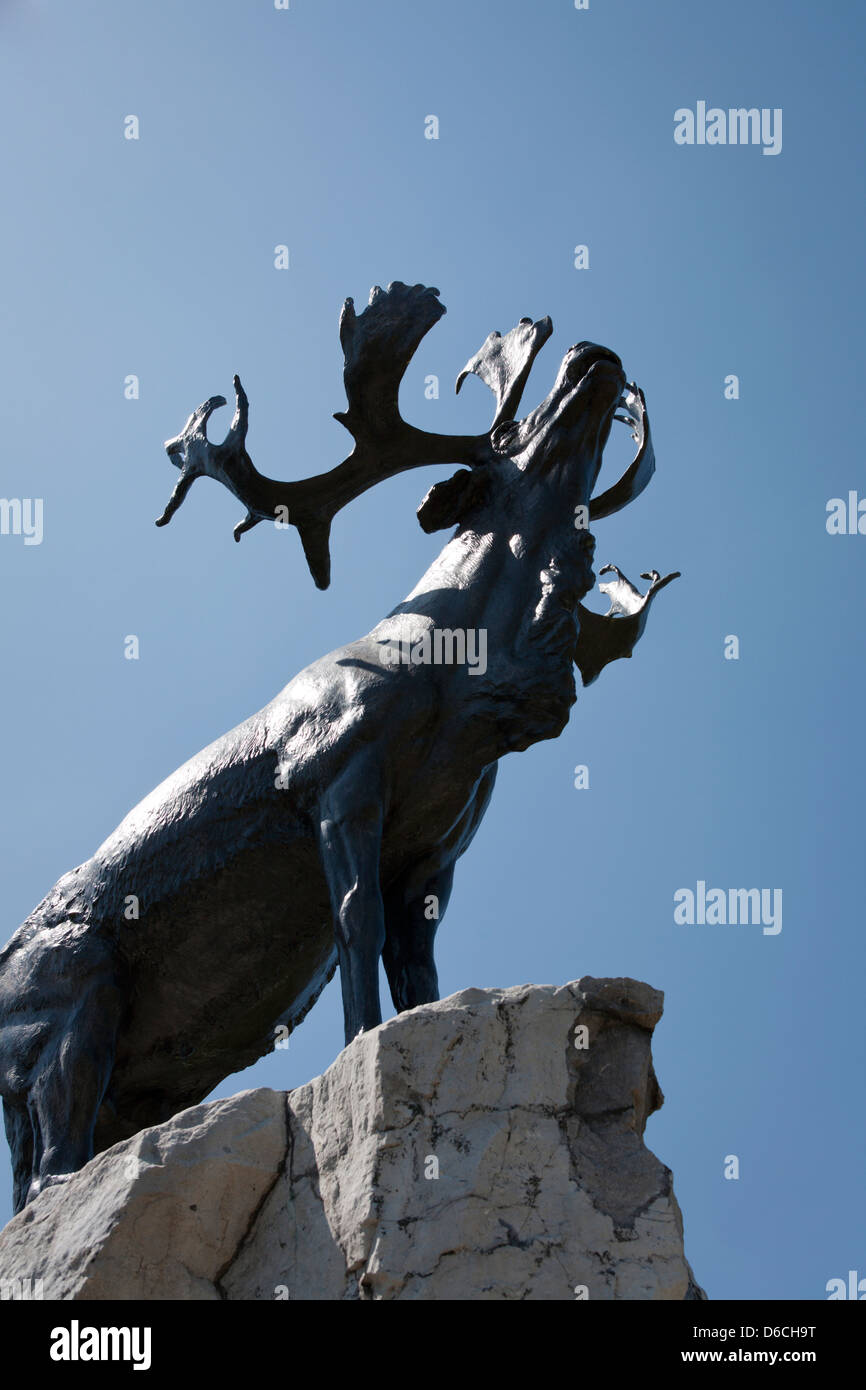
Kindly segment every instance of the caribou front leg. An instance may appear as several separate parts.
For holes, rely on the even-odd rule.
[[[320,850],[331,901],[340,971],[344,1016],[345,1040],[347,1044],[360,1032],[371,1029],[382,1023],[377,975],[385,939],[385,917],[379,877],[382,828],[382,804],[363,771],[353,767],[327,794],[321,805]]]
[[[386,941],[383,953],[383,962],[395,1008],[400,1012],[439,999],[438,977],[434,957],[434,940],[439,923],[446,909],[452,889],[455,866],[453,862],[440,869],[430,870],[429,876],[422,880],[417,873],[411,875],[409,883],[398,883],[386,894]]]

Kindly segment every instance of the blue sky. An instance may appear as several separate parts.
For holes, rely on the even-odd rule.
[[[297,0],[283,13],[268,0],[3,2],[0,6],[3,216],[0,226],[3,496],[44,499],[43,543],[0,535],[3,779],[0,818],[5,939],[64,871],[86,859],[132,805],[186,758],[265,703],[308,661],[367,630],[409,590],[444,539],[421,534],[413,510],[443,468],[402,475],[356,501],[334,523],[332,588],[314,589],[296,535],[261,527],[235,546],[230,533],[243,508],[215,483],[199,483],[169,529],[153,527],[177,478],[161,448],[197,404],[241,375],[251,400],[250,454],[266,474],[298,478],[334,466],[350,442],[331,414],[344,406],[336,319],[343,299],[394,279],[438,285],[449,311],[420,347],[401,392],[405,416],[436,431],[477,432],[489,425],[492,398],[472,379],[455,399],[452,380],[490,331],[550,313],[556,333],[535,364],[525,407],[546,395],[564,348],[583,338],[610,345],[646,392],[659,470],[648,491],[628,510],[595,526],[598,563],[684,572],[657,602],[633,662],[614,665],[582,695],[561,738],[504,760],[491,809],[459,872],[437,947],[442,990],[626,974],[666,990],[653,1053],[667,1105],[648,1122],[647,1143],[673,1169],[691,1263],[712,1298],[824,1298],[827,1280],[866,1268],[862,1201],[863,655],[865,536],[827,534],[826,502],[866,488],[859,424],[863,347],[863,6],[851,3],[594,0],[581,12],[568,0],[440,0],[436,5]],[[327,1067],[342,1042],[336,979],[288,1046],[219,1089],[296,1086]],[[697,104],[783,109],[783,148],[675,145],[674,111]],[[700,880],[711,886],[782,888],[784,927],[675,925],[673,893]],[[628,438],[617,426],[603,485],[628,458]],[[0,1218],[10,1210],[6,1160],[0,1166]],[[274,270],[275,245],[290,246],[290,270]],[[441,398],[425,400],[426,374],[440,376]],[[140,660],[124,660],[126,635],[139,636]],[[589,765],[590,789],[574,789],[576,764]],[[123,139],[127,115],[139,116],[140,139]],[[575,245],[589,246],[589,269],[574,269]],[[123,398],[127,375],[140,377],[140,399]],[[723,1178],[728,1154],[739,1157],[740,1179]],[[740,399],[725,400],[724,379],[739,377]],[[729,634],[740,638],[739,660],[723,658]],[[429,114],[439,116],[439,140],[424,139]]]

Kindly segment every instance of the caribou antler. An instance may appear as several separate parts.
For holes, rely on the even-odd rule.
[[[297,527],[314,581],[319,588],[327,588],[330,581],[329,535],[332,518],[337,511],[376,483],[409,469],[433,463],[463,463],[474,467],[491,459],[489,436],[457,436],[432,434],[409,425],[400,417],[398,401],[400,382],[421,339],[445,312],[437,289],[394,282],[384,292],[378,285],[371,291],[367,308],[356,316],[352,299],[345,300],[340,320],[340,339],[344,352],[344,381],[349,409],[334,415],[354,437],[355,445],[349,457],[331,471],[303,480],[279,482],[258,473],[245,448],[249,405],[239,378],[235,375],[236,412],[224,443],[215,446],[206,437],[208,416],[226,401],[214,396],[193,412],[180,435],[165,443],[166,451],[181,470],[181,477],[158,524],[165,525],[179,508],[197,477],[209,476],[224,484],[247,508],[246,516],[234,529],[235,540],[263,520],[281,520]]]
[[[620,510],[641,493],[647,486],[655,471],[655,459],[644,395],[642,390],[633,383],[628,383],[620,404],[624,414],[613,417],[631,426],[632,439],[639,447],[634,461],[616,484],[590,501],[590,520],[601,519]]]
[[[469,361],[457,377],[455,390],[459,393],[462,383],[469,373],[476,375],[497,395],[497,409],[491,430],[504,421],[514,420],[535,357],[553,332],[551,317],[547,316],[536,323],[526,316],[503,337],[499,332],[492,332],[480,349]]]
[[[672,581],[680,576],[680,572],[674,572],[662,578],[655,569],[642,573],[640,577],[651,581],[647,592],[644,596],[614,564],[607,564],[598,571],[599,575],[613,572],[617,577],[608,583],[599,585],[599,591],[608,597],[610,606],[606,614],[600,615],[578,603],[579,633],[574,658],[585,686],[591,684],[610,661],[632,657],[634,647],[645,629],[651,603],[657,594]]]
[[[344,383],[349,408],[334,415],[355,438],[352,453],[331,471],[297,481],[276,481],[259,473],[246,451],[249,401],[238,377],[233,377],[237,408],[224,442],[214,445],[207,439],[206,424],[213,411],[227,403],[222,396],[212,397],[191,414],[182,432],[164,447],[182,474],[157,525],[166,525],[185,499],[195,478],[208,475],[226,486],[248,509],[234,529],[235,540],[265,519],[296,526],[314,582],[324,590],[330,582],[330,526],[336,512],[378,482],[410,469],[434,463],[457,463],[469,466],[431,489],[417,511],[423,529],[430,531],[454,524],[483,491],[488,477],[483,467],[496,459],[492,431],[515,415],[535,356],[553,331],[549,316],[536,322],[525,317],[507,334],[492,333],[457,378],[457,391],[469,372],[478,375],[496,395],[497,407],[491,430],[479,436],[441,435],[416,428],[401,419],[398,402],[400,383],[419,342],[445,312],[435,288],[392,282],[385,291],[374,286],[367,307],[357,316],[351,297],[344,302],[339,329],[344,355]],[[596,520],[622,508],[645,488],[655,467],[643,393],[629,385],[620,403],[639,449],[633,464],[614,486],[590,502],[590,517]]]

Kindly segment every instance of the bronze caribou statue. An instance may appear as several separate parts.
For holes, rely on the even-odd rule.
[[[568,349],[547,399],[519,421],[515,417],[533,359],[552,331],[550,320],[525,320],[503,337],[492,333],[458,379],[475,372],[497,396],[494,424],[480,436],[443,436],[413,428],[398,413],[398,387],[417,344],[444,312],[437,290],[397,283],[374,291],[359,317],[347,299],[340,321],[348,409],[337,416],[355,438],[352,454],[331,472],[299,482],[276,482],[258,473],[245,449],[248,401],[236,376],[236,412],[224,443],[210,444],[205,425],[223,397],[208,399],[165,448],[182,475],[158,526],[169,521],[197,477],[207,475],[225,484],[248,508],[235,537],[264,520],[286,520],[298,529],[313,578],[320,589],[329,585],[329,528],[336,511],[382,478],[432,462],[464,465],[427,494],[418,512],[424,530],[457,529],[409,596],[365,636],[318,660],[291,681],[267,706],[190,760],[134,808],[90,860],[61,878],[0,953],[0,1091],[13,1162],[15,1210],[110,1145],[203,1099],[224,1078],[272,1050],[277,1030],[296,1027],[340,963],[346,1041],[381,1022],[377,964],[382,958],[397,1011],[438,998],[433,936],[448,904],[456,860],[468,848],[490,799],[500,756],[561,734],[576,696],[573,663],[588,684],[610,660],[630,656],[654,596],[668,581],[652,570],[643,596],[616,570],[603,618],[579,603],[593,586],[591,520],[606,517],[642,491],[655,469],[645,404],[612,351],[586,342]],[[638,447],[635,461],[614,487],[592,498],[613,418],[629,423]],[[464,660],[466,634],[484,638],[485,662]]]

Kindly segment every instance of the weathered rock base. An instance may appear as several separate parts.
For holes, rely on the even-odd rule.
[[[560,988],[536,986],[466,991],[399,1016],[353,1041],[322,1076],[287,1094],[260,1088],[193,1108],[108,1150],[63,1184],[45,1191],[0,1233],[0,1278],[7,1296],[40,1280],[47,1299],[408,1300],[677,1300],[705,1298],[684,1258],[682,1217],[673,1193],[671,1172],[643,1144],[646,1118],[663,1103],[651,1059],[651,1033],[662,1012],[662,993],[630,979],[587,979]]]

